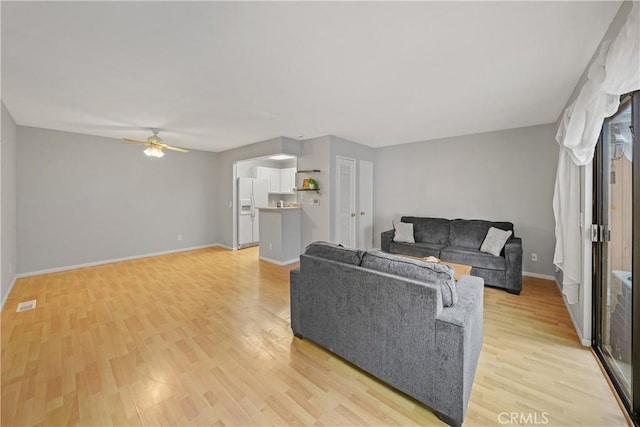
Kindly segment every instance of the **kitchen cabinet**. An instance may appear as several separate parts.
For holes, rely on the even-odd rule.
[[[257,167],[257,172],[256,174],[258,179],[266,179],[269,183],[268,187],[269,189],[269,193],[284,194],[292,194],[295,186],[295,178],[296,168],[284,168],[282,169],[266,167]]]
[[[281,174],[280,169],[271,168],[267,168],[269,169],[269,192],[272,193],[280,193],[281,191],[280,183],[281,181]]]
[[[270,190],[270,169],[272,168],[262,167],[257,167],[256,170],[256,177],[259,179],[264,179],[268,181],[269,183],[266,187]]]
[[[283,193],[293,193],[295,185],[296,168],[286,168],[280,170],[281,174],[280,175],[280,191]]]

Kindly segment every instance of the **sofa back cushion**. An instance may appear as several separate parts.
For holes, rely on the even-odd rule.
[[[450,221],[450,226],[449,245],[459,247],[470,248],[479,250],[488,232],[489,228],[493,227],[507,231],[513,231],[513,224],[509,222],[493,222],[482,220],[476,220],[456,219]]]
[[[305,250],[305,254],[348,264],[359,266],[361,262],[364,252],[360,250],[342,247],[343,246],[327,242],[317,241],[308,245]]]
[[[442,264],[428,262],[418,259],[411,258],[390,254],[377,249],[373,249],[366,252],[362,258],[361,268],[362,267],[427,283],[433,284],[439,287],[442,296],[443,306],[447,307],[455,305],[458,299],[458,295],[453,277],[454,272],[452,268],[446,265]]]
[[[414,227],[414,236],[415,242],[430,243],[441,245],[447,245],[450,233],[449,219],[419,217],[403,216],[400,222],[412,223]]]

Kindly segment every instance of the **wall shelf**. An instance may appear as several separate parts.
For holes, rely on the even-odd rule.
[[[319,185],[319,184],[315,179],[311,178],[305,178],[303,182],[303,187],[301,188],[297,188],[296,191],[314,191],[318,194],[320,194]],[[297,171],[298,175],[300,173],[309,174],[322,172],[318,169],[303,169]],[[307,188],[304,184],[304,183],[309,181],[313,181],[315,184],[315,188]]]

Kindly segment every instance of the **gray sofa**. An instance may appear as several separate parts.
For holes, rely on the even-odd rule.
[[[453,282],[453,272],[449,267],[385,253],[377,249],[365,252],[317,242],[309,246],[300,257],[300,268],[290,271],[291,325],[295,337],[311,340],[434,410],[440,419],[451,425],[460,425],[464,419],[483,339],[483,279],[463,275],[457,283]]]
[[[515,237],[515,231],[507,242],[499,256],[490,255],[479,250],[490,227],[514,232],[513,224],[509,222],[493,222],[482,220],[450,219],[403,216],[401,222],[412,223],[414,228],[414,235],[415,243],[393,242],[395,230],[389,230],[381,233],[381,249],[386,252],[421,257],[434,256],[444,261],[472,266],[471,275],[483,278],[487,285],[505,289],[509,293],[519,295],[522,288],[522,242],[520,238]]]

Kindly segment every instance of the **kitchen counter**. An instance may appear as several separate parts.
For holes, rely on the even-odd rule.
[[[299,206],[291,206],[289,207],[259,207],[255,208],[258,209],[262,211],[269,211],[273,212],[289,210],[299,210],[302,208]]]
[[[298,261],[300,253],[301,208],[298,206],[280,208],[274,207],[258,208],[260,212],[259,219],[259,259],[279,265],[287,265]]]

